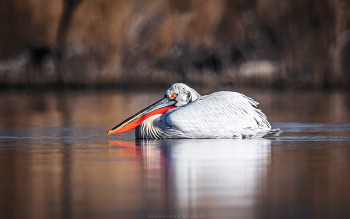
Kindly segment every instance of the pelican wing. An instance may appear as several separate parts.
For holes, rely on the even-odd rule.
[[[220,91],[209,95],[203,96],[196,100],[182,107],[172,110],[168,113],[164,114],[163,120],[167,128],[164,130],[166,135],[171,138],[179,137],[180,138],[231,138],[254,137],[261,137],[267,133],[271,128],[271,127],[265,115],[260,110],[255,108],[258,103],[252,99],[236,92]]]

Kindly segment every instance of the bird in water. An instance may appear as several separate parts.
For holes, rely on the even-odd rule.
[[[182,83],[175,83],[165,93],[163,98],[132,116],[110,130],[106,134],[116,134],[126,132],[136,128],[135,132],[136,138],[149,139],[180,138],[260,138],[266,136],[278,135],[282,130],[277,129],[271,129],[271,126],[267,119],[266,115],[256,108],[258,102],[238,92],[224,91],[215,92],[208,95],[202,96],[193,89]]]

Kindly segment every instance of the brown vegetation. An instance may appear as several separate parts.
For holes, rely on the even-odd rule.
[[[291,86],[315,86],[320,87],[341,85],[348,86],[350,81],[350,2],[342,0],[309,0],[303,1],[282,0],[193,0],[189,1],[161,0],[144,1],[140,0],[58,0],[54,1],[36,0],[0,1],[0,79],[0,83],[9,85],[44,84],[81,84],[96,85],[128,83],[145,84],[169,84],[180,81],[188,83],[221,84],[249,84]]]

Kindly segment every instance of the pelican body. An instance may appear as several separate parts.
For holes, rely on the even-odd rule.
[[[151,139],[178,138],[260,138],[269,135],[276,135],[282,132],[278,129],[271,129],[271,126],[267,119],[266,115],[256,108],[259,103],[241,93],[226,91],[220,91],[208,95],[202,96],[193,89],[182,83],[175,83],[165,93],[164,97],[160,100],[132,116],[110,130],[107,134],[116,134],[126,132],[136,128],[135,131],[136,138]]]

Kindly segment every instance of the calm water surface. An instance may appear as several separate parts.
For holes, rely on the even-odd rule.
[[[350,218],[350,96],[348,92],[284,91],[238,89],[243,93],[257,100],[274,128],[281,128],[285,132],[279,137],[271,138],[234,140],[224,139],[135,140],[133,131],[119,135],[107,136],[106,132],[129,116],[163,97],[164,90],[127,92],[94,90],[88,91],[0,91],[0,218],[132,218],[154,218],[158,217],[195,218]],[[211,90],[199,90],[204,95]]]

